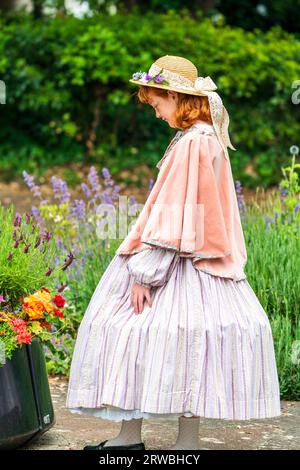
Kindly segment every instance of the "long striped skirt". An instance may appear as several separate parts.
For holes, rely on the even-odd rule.
[[[71,366],[66,405],[70,412],[87,414],[115,421],[137,418],[177,418],[182,415],[232,420],[264,419],[280,415],[280,394],[271,326],[267,315],[246,278],[237,282],[231,279],[218,277],[195,269],[190,258],[180,258],[167,283],[159,287],[151,288],[152,307],[145,301],[142,313],[135,315],[130,299],[133,280],[125,266],[131,257],[116,254],[99,281],[78,330]]]

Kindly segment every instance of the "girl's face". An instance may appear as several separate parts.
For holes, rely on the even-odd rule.
[[[156,117],[162,119],[168,123],[170,127],[175,127],[174,118],[175,112],[177,108],[177,104],[178,100],[176,91],[167,90],[168,94],[167,97],[162,97],[155,95],[152,90],[149,98],[149,104],[155,109]]]

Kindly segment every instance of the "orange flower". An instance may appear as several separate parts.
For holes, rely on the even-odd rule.
[[[23,307],[26,312],[27,312],[31,319],[37,319],[42,318],[44,312],[49,313],[53,311],[53,306],[50,301],[51,297],[50,293],[45,291],[40,290],[33,294],[28,296],[29,297],[24,298]]]
[[[36,301],[32,301],[24,304],[23,303],[23,308],[30,318],[31,319],[39,319],[43,317],[43,314],[45,309],[43,303]]]

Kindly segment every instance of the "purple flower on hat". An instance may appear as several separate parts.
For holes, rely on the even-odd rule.
[[[143,72],[141,71],[139,71],[132,74],[132,79],[134,80],[138,80],[142,78],[143,74]]]
[[[135,72],[132,76],[132,79],[146,83],[150,83],[151,82],[161,84],[169,85],[169,83],[165,78],[163,74],[159,73],[153,76],[145,72],[137,71],[139,72]]]
[[[165,79],[163,75],[161,74],[156,76],[155,75],[154,79],[156,83],[162,83],[164,80]]]

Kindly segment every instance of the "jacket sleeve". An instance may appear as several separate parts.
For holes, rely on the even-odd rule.
[[[178,254],[172,250],[168,250],[160,247],[158,248],[149,248],[142,251],[131,256],[127,264],[127,268],[136,283],[140,284],[146,287],[157,286],[162,286],[168,281],[173,271],[179,260]]]

